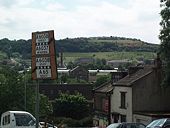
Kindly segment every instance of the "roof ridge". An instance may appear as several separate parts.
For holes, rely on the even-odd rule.
[[[153,73],[153,68],[150,66],[145,66],[144,68],[140,69],[134,73],[130,75],[128,75],[118,81],[114,84],[115,86],[118,85],[122,85],[129,86],[136,81],[151,73],[152,71]]]

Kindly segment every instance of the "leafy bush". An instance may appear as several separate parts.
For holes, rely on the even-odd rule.
[[[73,95],[61,93],[59,97],[55,100],[54,106],[54,110],[55,116],[60,117],[69,117],[75,119],[81,119],[88,116],[89,114],[89,107],[86,99],[85,98],[85,97],[78,93],[75,95]]]

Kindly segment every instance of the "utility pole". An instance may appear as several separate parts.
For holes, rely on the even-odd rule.
[[[27,107],[26,109],[27,104],[26,106],[27,102],[26,99],[27,101],[26,94],[27,96],[26,89],[27,91],[26,87],[27,89],[26,84],[26,75],[25,64],[24,67],[24,108],[26,112]]]
[[[36,89],[36,110],[35,108],[36,112],[36,128],[40,127],[39,126],[39,80],[37,80]]]

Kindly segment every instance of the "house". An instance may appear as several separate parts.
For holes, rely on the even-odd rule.
[[[99,87],[93,90],[94,102],[94,111],[93,124],[94,126],[105,127],[109,124],[112,122],[108,122],[112,119],[110,119],[111,111],[110,107],[111,105],[111,96],[113,92],[113,88],[111,84],[109,83],[111,82],[106,82],[108,83],[105,83]]]
[[[112,119],[118,118],[118,120],[113,120],[113,122],[122,122],[126,121],[131,122],[140,122],[146,124],[147,124],[153,120],[153,119],[166,117],[170,116],[170,103],[166,101],[170,98],[169,90],[170,92],[170,87],[165,87],[161,86],[162,78],[163,77],[161,65],[161,61],[157,58],[154,65],[150,66],[138,67],[131,67],[131,69],[129,69],[129,75],[127,76],[115,83],[113,83],[114,91],[113,89],[112,101],[111,110],[113,114],[111,115]],[[117,103],[115,102],[114,101],[117,101]]]
[[[89,77],[88,79],[89,74],[88,70],[82,67],[82,66],[78,66],[73,69],[69,71],[71,72],[69,73],[70,75],[70,77],[75,78],[78,80],[82,79],[83,80],[88,81]]]
[[[107,96],[108,104],[108,111],[105,116],[101,115],[102,114],[95,113],[94,120],[95,124],[97,119],[99,126],[103,126],[106,125],[102,122],[107,122],[109,124],[115,122],[140,122],[146,124],[157,118],[170,117],[170,102],[166,102],[170,100],[170,86],[167,87],[161,86],[162,77],[163,77],[162,73],[161,62],[159,58],[158,57],[155,61],[154,65],[150,66],[144,66],[130,67],[128,75],[121,79],[112,83],[108,83],[95,90],[94,95],[95,99],[99,99],[99,92],[103,95],[105,95],[105,99]],[[99,103],[93,103],[95,104],[94,109],[96,111],[99,105]]]
[[[93,90],[94,106],[94,115],[93,122],[94,126],[106,126],[111,123],[111,115],[110,117],[111,113],[111,98],[113,94],[113,89],[114,89],[112,85],[112,83],[113,83],[121,79],[127,75],[127,72],[115,71],[117,72],[111,72],[112,81],[107,82],[102,85],[98,87]]]

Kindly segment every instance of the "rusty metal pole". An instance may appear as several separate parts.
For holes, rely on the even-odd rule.
[[[36,112],[35,110],[36,114],[36,128],[40,127],[39,126],[39,80],[37,80],[36,89],[36,110],[35,108]]]

